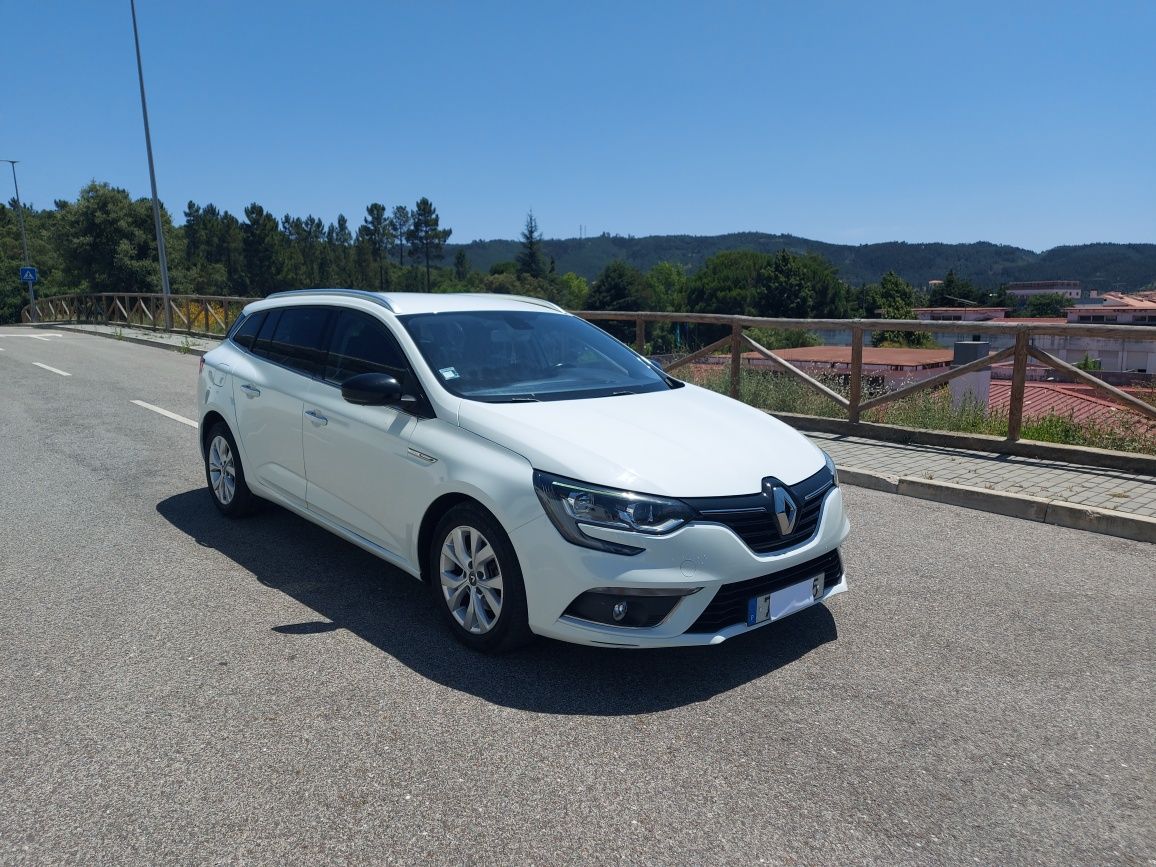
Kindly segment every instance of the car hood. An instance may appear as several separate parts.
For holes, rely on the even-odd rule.
[[[772,476],[791,485],[819,471],[825,463],[821,452],[802,435],[766,413],[719,394],[691,385],[667,391],[590,399],[492,404],[464,399],[459,406],[459,426],[523,455],[535,468],[584,481],[645,493],[679,497],[726,496],[759,492],[762,478]]]

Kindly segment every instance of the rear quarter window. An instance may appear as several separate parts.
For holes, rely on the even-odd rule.
[[[259,311],[244,318],[233,331],[230,336],[234,343],[248,350],[252,349],[266,316],[265,311]]]

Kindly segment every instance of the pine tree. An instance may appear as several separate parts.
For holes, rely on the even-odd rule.
[[[531,209],[527,216],[524,228],[521,234],[522,248],[517,257],[518,273],[529,276],[535,279],[540,279],[546,276],[548,267],[541,250],[542,237],[535,217]]]
[[[398,264],[400,268],[404,266],[405,247],[412,224],[412,216],[408,208],[403,205],[395,206],[389,219],[390,228],[394,237],[395,248],[398,256]]]
[[[440,259],[444,256],[444,245],[452,233],[451,229],[440,229],[440,219],[436,210],[428,198],[422,197],[416,204],[412,217],[412,224],[406,238],[409,243],[411,257],[421,256],[424,260],[426,277],[425,290],[430,292],[431,284],[431,260]]]
[[[396,238],[391,219],[386,217],[386,207],[380,203],[371,203],[366,210],[366,216],[363,221],[364,236],[372,248],[373,260],[378,270],[378,291],[385,291],[386,287],[385,260]]]

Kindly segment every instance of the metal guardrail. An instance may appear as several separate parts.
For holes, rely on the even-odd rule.
[[[1137,414],[1156,421],[1156,407],[1030,344],[1034,336],[1064,336],[1156,341],[1156,326],[1135,325],[1017,323],[1013,320],[990,322],[856,319],[783,319],[713,314],[665,313],[630,311],[575,311],[576,315],[592,321],[626,321],[635,323],[635,348],[644,351],[648,323],[698,324],[729,327],[730,334],[669,364],[666,369],[673,370],[730,348],[730,396],[739,398],[743,351],[754,351],[781,370],[843,409],[852,428],[859,426],[862,413],[1009,359],[1013,359],[1007,442],[1018,442],[1022,431],[1025,387],[1029,357],[1086,384]],[[887,393],[865,398],[863,383],[864,335],[878,331],[1004,335],[1014,338],[1014,345],[985,357]],[[844,397],[744,333],[747,328],[790,330],[835,330],[851,332],[851,358],[848,396]],[[165,297],[154,293],[93,293],[39,298],[34,306],[38,322],[95,322],[163,330]],[[244,306],[257,299],[232,296],[175,295],[170,298],[173,332],[210,337],[223,335]],[[33,321],[27,305],[22,312],[23,322]]]

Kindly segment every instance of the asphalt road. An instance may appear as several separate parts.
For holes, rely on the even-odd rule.
[[[845,549],[852,592],[774,626],[711,649],[628,653],[542,642],[513,656],[487,659],[460,648],[444,632],[419,584],[279,508],[235,524],[218,516],[205,493],[194,428],[130,402],[136,399],[192,419],[197,358],[80,334],[38,339],[0,328],[0,504],[0,864],[580,863],[1152,863],[1156,855],[1156,753],[1153,728],[1156,549],[1147,545],[848,487],[854,534]]]

